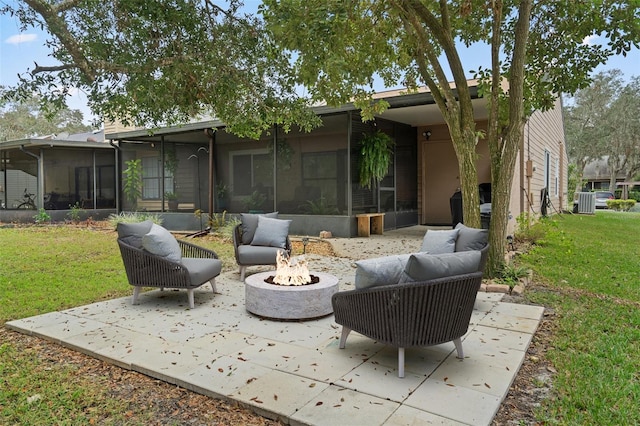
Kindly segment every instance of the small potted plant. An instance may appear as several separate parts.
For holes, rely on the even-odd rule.
[[[228,206],[228,201],[230,193],[230,188],[223,182],[221,181],[217,183],[215,188],[216,192],[216,208],[220,211],[226,210]]]
[[[266,200],[266,196],[262,193],[256,190],[255,189],[250,196],[245,199],[245,204],[249,213],[263,213],[263,206]]]
[[[178,209],[178,195],[172,192],[165,192],[165,199],[166,199],[168,203],[168,207],[170,211],[177,211]]]

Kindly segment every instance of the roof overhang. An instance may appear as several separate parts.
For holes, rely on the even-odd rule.
[[[444,119],[430,91],[423,87],[413,91],[408,91],[404,89],[385,91],[375,95],[374,99],[387,101],[390,107],[377,117],[417,127],[445,123]],[[170,136],[171,143],[184,141],[206,143],[208,140],[207,129],[224,128],[224,122],[215,119],[198,121],[176,126],[172,126],[154,129],[144,129],[106,134],[106,139],[146,142],[158,142],[164,137]],[[488,116],[485,99],[479,97],[477,84],[476,80],[469,80],[469,87],[476,121],[486,120]],[[326,115],[358,110],[353,103],[348,103],[338,107],[319,105],[311,108],[317,115]]]
[[[19,149],[20,147],[47,148],[59,147],[72,148],[112,149],[115,149],[107,142],[81,141],[76,141],[52,139],[48,139],[28,138],[29,139],[24,139],[0,142],[0,150],[13,149]]]

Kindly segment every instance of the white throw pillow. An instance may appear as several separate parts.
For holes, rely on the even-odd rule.
[[[181,262],[182,256],[180,247],[174,236],[167,230],[159,225],[153,224],[149,232],[142,237],[142,245],[145,250],[151,253],[168,259],[175,262]]]

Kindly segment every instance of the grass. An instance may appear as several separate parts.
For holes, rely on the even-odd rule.
[[[94,230],[78,227],[52,226],[32,226],[20,228],[0,228],[0,272],[0,319],[3,324],[8,321],[87,304],[102,300],[131,295],[131,288],[128,284],[116,242],[116,234],[112,229]],[[61,367],[37,356],[37,350],[19,350],[10,342],[1,342],[0,347],[0,424],[64,425],[95,424],[149,424],[154,412],[147,407],[138,407],[134,413],[127,402],[110,396],[107,378],[86,378],[71,367]],[[197,241],[197,244],[213,249],[223,261],[224,268],[235,267],[232,244],[221,240],[205,238]]]
[[[544,236],[535,247],[519,259],[520,264],[533,268],[537,281],[544,283],[527,291],[527,299],[555,310],[558,318],[555,331],[547,354],[558,373],[553,384],[554,396],[543,404],[536,414],[540,422],[563,424],[597,424],[601,425],[640,424],[640,412],[637,408],[640,400],[640,271],[638,264],[640,252],[636,238],[640,233],[640,215],[633,213],[597,212],[594,216],[568,215],[543,223]]]
[[[68,367],[56,368],[41,360],[31,351],[21,353],[9,344],[1,344],[0,349],[0,374],[3,384],[0,394],[0,424],[28,424],[32,425],[63,424],[76,425],[107,421],[113,424],[126,424],[129,408],[125,402],[112,398],[103,390],[108,388],[108,384],[101,380],[90,382],[85,381],[76,374],[74,369]],[[140,411],[137,418],[143,421],[151,421],[150,415]]]

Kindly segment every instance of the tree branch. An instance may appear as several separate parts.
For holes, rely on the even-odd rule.
[[[69,0],[63,3],[66,8],[60,9],[40,0],[23,0],[28,5],[45,20],[48,29],[52,34],[58,38],[69,54],[72,58],[74,63],[86,78],[93,83],[96,77],[90,63],[84,55],[80,46],[69,29],[63,17],[56,14],[60,10],[65,11],[74,6],[75,0]]]
[[[412,32],[416,35],[418,42],[416,47],[417,51],[415,58],[422,78],[429,88],[435,101],[439,106],[442,112],[451,115],[449,119],[454,116],[450,114],[451,110],[449,107],[455,105],[455,99],[450,89],[443,70],[433,51],[433,47],[419,22],[416,20],[415,15],[409,10],[405,10],[406,13],[401,18],[408,32]],[[431,77],[428,70],[428,66],[425,60],[426,55],[432,67],[440,84],[436,83]]]
[[[501,90],[500,58],[499,59],[502,35],[501,30],[503,15],[503,5],[502,0],[492,0],[492,15],[493,21],[492,28],[491,51],[491,84],[488,127],[487,140],[499,143],[498,139],[499,127],[499,106]],[[502,151],[499,148],[496,152]]]
[[[55,6],[52,7],[52,12],[58,14],[56,13],[64,12],[73,8],[77,6],[80,2],[79,0],[63,0]]]
[[[455,82],[457,91],[459,95],[459,99],[470,99],[470,95],[466,77],[462,65],[455,43],[451,35],[453,33],[449,19],[449,12],[446,0],[440,0],[440,9],[442,17],[442,22],[439,22],[424,4],[419,0],[405,0],[405,4],[410,6],[429,29],[431,33],[440,44],[445,54]],[[463,115],[473,114],[471,103],[461,102],[461,111]]]
[[[55,72],[75,68],[75,66],[70,64],[66,64],[57,66],[41,66],[34,62],[35,66],[35,67],[31,72],[32,75],[35,75],[39,73],[48,72]]]

